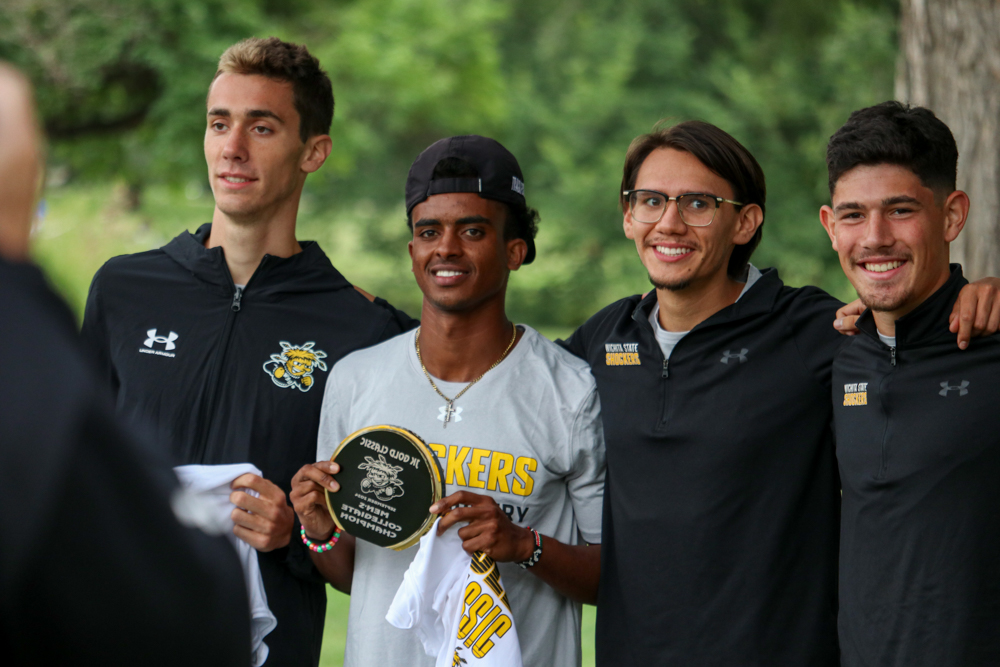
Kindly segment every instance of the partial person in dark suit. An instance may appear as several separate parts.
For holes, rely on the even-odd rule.
[[[39,182],[41,145],[30,87],[19,73],[0,64],[0,508],[0,638],[4,665],[202,665],[244,667],[250,663],[250,629],[247,597],[235,551],[225,540],[179,524],[169,503],[178,483],[168,465],[116,423],[111,402],[79,350],[74,318],[29,259],[30,226]]]

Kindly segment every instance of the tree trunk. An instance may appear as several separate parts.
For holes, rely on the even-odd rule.
[[[895,89],[896,99],[931,109],[953,131],[959,150],[958,188],[967,192],[971,200],[971,211],[964,231],[951,246],[951,260],[962,263],[967,277],[974,280],[987,275],[1000,276],[1000,3],[995,0],[901,0],[900,48]]]

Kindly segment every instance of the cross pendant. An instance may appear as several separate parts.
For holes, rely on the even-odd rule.
[[[443,426],[445,429],[455,411],[455,409],[453,405],[453,401],[448,401],[444,410],[444,415]]]

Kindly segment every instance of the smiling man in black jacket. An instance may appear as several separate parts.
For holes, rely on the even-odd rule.
[[[208,94],[205,154],[216,205],[212,221],[192,233],[185,232],[160,249],[112,259],[94,276],[82,329],[116,393],[119,412],[157,425],[163,443],[181,464],[254,463],[264,476],[244,475],[233,481],[233,488],[250,488],[260,496],[233,491],[235,535],[260,551],[259,561],[268,603],[279,624],[267,637],[269,666],[317,664],[319,657],[326,599],[323,584],[300,541],[292,541],[294,514],[286,499],[293,473],[314,459],[322,397],[329,368],[344,355],[393,336],[409,326],[409,320],[384,303],[372,303],[358,293],[332,265],[317,243],[297,240],[294,226],[305,177],[319,169],[331,151],[332,88],[329,79],[305,48],[272,39],[247,39],[224,52]]]
[[[648,664],[686,666],[832,667],[839,664],[837,641],[837,560],[840,498],[832,436],[831,365],[845,339],[830,325],[842,303],[815,287],[785,287],[775,269],[757,270],[748,261],[761,236],[765,204],[764,174],[753,156],[730,135],[707,123],[690,121],[636,138],[626,155],[621,192],[625,236],[633,240],[656,291],[623,299],[600,311],[572,335],[565,346],[590,362],[601,398],[607,461],[596,641],[598,665]]]
[[[960,265],[949,265],[949,245],[964,228],[970,204],[967,194],[956,189],[957,147],[949,129],[927,109],[888,102],[855,112],[829,142],[827,157],[832,204],[821,209],[821,220],[839,254],[842,267],[868,308],[858,321],[859,334],[834,362],[833,390],[838,457],[843,490],[840,577],[840,637],[845,667],[952,667],[1000,664],[1000,456],[1000,337],[974,339],[966,352],[957,351],[947,320],[965,280]]]

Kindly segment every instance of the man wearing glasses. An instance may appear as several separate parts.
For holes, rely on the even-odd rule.
[[[773,268],[759,271],[747,262],[760,240],[765,208],[765,179],[759,164],[745,148],[722,130],[704,122],[687,122],[636,138],[626,155],[621,194],[625,235],[633,241],[656,291],[623,299],[600,311],[572,335],[564,345],[591,364],[601,398],[607,461],[597,626],[597,664],[715,665],[832,666],[839,664],[836,623],[839,486],[831,426],[831,364],[843,337],[830,325],[841,303],[816,287],[786,288]],[[974,310],[976,288],[966,291]]]

